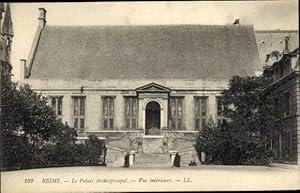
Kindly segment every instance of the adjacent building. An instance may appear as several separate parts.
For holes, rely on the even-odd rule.
[[[0,120],[3,115],[2,110],[3,105],[2,98],[2,88],[6,81],[11,79],[11,71],[12,67],[10,59],[11,52],[11,48],[12,40],[14,35],[13,30],[11,17],[10,8],[9,4],[0,3]],[[2,157],[2,144],[0,141],[0,157]],[[2,136],[2,132],[1,129],[0,130],[0,136]],[[1,125],[1,121],[0,122],[0,128],[2,129]],[[2,166],[2,159],[1,161],[0,166]]]
[[[10,7],[8,3],[4,4],[5,3],[0,3],[0,37],[0,67],[1,77],[3,77],[7,75],[10,77],[12,67],[10,58],[11,56],[11,48],[12,40],[14,35],[13,30],[11,16]]]
[[[267,87],[265,91],[267,95],[268,94],[273,98],[277,107],[277,115],[281,122],[281,126],[274,131],[273,136],[272,142],[272,146],[273,152],[275,156],[275,160],[278,161],[288,163],[300,163],[300,117],[300,77],[299,54],[299,47],[290,51],[289,46],[289,39],[290,38],[286,37],[285,42],[285,48],[281,56],[278,61],[271,66],[265,69],[273,74],[273,80],[272,84]]]
[[[270,58],[270,61],[265,61],[267,60],[267,56],[273,52],[278,52],[281,54],[285,47],[285,39],[288,38],[289,40],[289,48],[291,51],[294,50],[299,47],[299,31],[297,30],[282,30],[278,29],[276,30],[255,30],[255,34],[261,63],[263,66],[267,63],[268,64],[272,64],[280,59],[281,58],[275,59],[277,58]],[[258,71],[262,71],[262,67],[260,66],[258,70]],[[269,63],[272,62],[273,60],[273,63]]]

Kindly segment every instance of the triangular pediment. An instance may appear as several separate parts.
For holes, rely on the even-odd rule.
[[[147,92],[151,93],[156,92],[162,93],[163,92],[168,92],[172,91],[168,88],[158,84],[154,83],[149,83],[151,84],[148,84],[144,86],[140,87],[136,89],[136,92]]]

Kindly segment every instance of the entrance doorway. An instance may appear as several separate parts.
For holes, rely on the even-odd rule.
[[[153,101],[150,101],[146,106],[146,123],[145,134],[148,135],[160,135],[160,106],[157,102]]]

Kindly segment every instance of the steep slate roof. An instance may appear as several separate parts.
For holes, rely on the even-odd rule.
[[[46,26],[42,32],[32,65],[30,76],[32,78],[76,78],[93,80],[110,79],[219,79],[227,79],[234,75],[254,75],[255,66],[260,64],[254,31],[252,26],[242,25],[210,26],[211,25],[151,25],[147,26]]]

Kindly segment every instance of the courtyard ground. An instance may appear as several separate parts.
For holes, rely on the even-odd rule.
[[[112,191],[116,192],[147,191],[198,191],[221,190],[291,190],[300,189],[300,167],[283,165],[278,164],[271,167],[255,166],[202,166],[171,168],[125,168],[103,167],[74,167],[34,169],[15,171],[1,172],[1,193],[49,192],[108,192]]]

